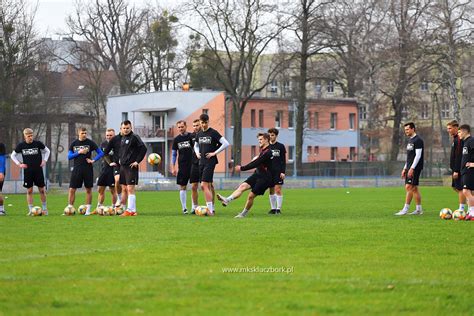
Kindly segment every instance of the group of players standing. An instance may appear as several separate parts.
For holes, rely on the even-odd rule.
[[[92,198],[92,190],[94,182],[93,164],[102,159],[102,168],[97,180],[98,192],[97,208],[103,205],[105,198],[105,189],[109,187],[115,209],[123,211],[121,216],[137,216],[135,187],[138,183],[138,166],[145,156],[147,149],[140,137],[133,133],[131,122],[127,120],[121,123],[120,132],[116,135],[115,130],[110,128],[106,130],[106,140],[99,146],[92,140],[87,137],[87,129],[82,127],[77,130],[78,138],[69,145],[68,159],[73,161],[68,194],[68,208],[73,208],[76,190],[84,185],[86,193],[84,216],[96,213],[91,210]],[[172,147],[172,161],[171,168],[172,174],[177,176],[177,183],[180,187],[180,199],[183,213],[187,215],[186,190],[188,182],[192,184],[192,214],[198,205],[198,186],[200,182],[204,195],[209,215],[214,215],[214,201],[216,196],[213,184],[214,169],[218,162],[217,155],[229,146],[229,142],[217,131],[209,126],[209,116],[203,113],[193,124],[194,133],[186,132],[186,121],[177,121],[179,134],[174,140]],[[282,197],[281,188],[285,176],[286,156],[285,146],[276,141],[278,130],[273,128],[266,133],[257,134],[261,153],[247,165],[234,167],[237,172],[256,168],[256,172],[246,180],[227,198],[217,193],[217,197],[225,207],[245,191],[251,189],[243,211],[236,216],[238,218],[245,217],[252,206],[255,197],[263,194],[269,187],[271,208],[270,214],[281,214]],[[24,181],[23,185],[27,190],[28,215],[32,215],[33,203],[33,185],[38,187],[42,204],[42,214],[48,215],[45,181],[43,171],[51,151],[41,142],[34,139],[33,130],[27,127],[23,132],[24,139],[11,154],[12,161],[23,169]],[[3,204],[2,190],[5,172],[5,146],[0,142],[0,215],[6,215]],[[179,163],[176,170],[176,159]],[[94,150],[96,154],[92,157]]]
[[[468,212],[465,220],[474,221],[474,196],[472,192],[474,189],[474,140],[471,136],[471,127],[466,124],[460,125],[455,119],[447,124],[447,132],[452,138],[450,158],[451,179],[452,181],[451,186],[458,196],[459,204],[459,210],[465,211],[467,202],[468,208]],[[406,194],[404,207],[394,215],[396,216],[411,215],[422,215],[423,211],[421,203],[421,194],[418,188],[420,175],[423,168],[424,154],[424,142],[416,132],[415,124],[412,122],[404,124],[404,129],[405,135],[409,138],[407,144],[407,159],[401,174],[402,178],[405,179],[405,186]],[[416,208],[413,212],[409,213],[410,203],[414,197],[416,204]]]
[[[215,190],[213,184],[213,178],[215,167],[218,163],[217,154],[223,151],[229,146],[229,142],[217,131],[209,126],[209,118],[208,114],[202,114],[199,119],[193,121],[193,133],[186,132],[186,121],[178,121],[177,126],[179,133],[174,139],[172,147],[172,161],[171,168],[172,174],[177,176],[177,183],[180,187],[180,200],[183,213],[187,215],[186,188],[189,181],[192,187],[192,214],[198,205],[198,187],[200,182],[205,199],[209,215],[215,215]],[[248,178],[227,198],[219,194],[216,196],[223,206],[227,206],[231,201],[241,196],[244,191],[251,190],[243,210],[235,218],[245,217],[251,208],[255,197],[264,194],[266,190],[270,188],[270,199],[271,209],[269,214],[281,214],[282,192],[281,188],[285,176],[286,158],[286,151],[284,145],[276,141],[278,130],[273,128],[266,133],[259,133],[258,138],[260,154],[245,166],[235,165],[235,172],[256,169],[255,173]],[[178,164],[178,170],[176,170],[176,160]]]

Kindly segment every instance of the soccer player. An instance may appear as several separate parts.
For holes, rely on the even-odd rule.
[[[186,205],[187,203],[187,185],[191,175],[192,162],[193,158],[193,147],[192,134],[186,131],[187,126],[185,121],[181,120],[176,123],[179,133],[174,139],[172,146],[172,160],[171,169],[173,176],[177,176],[177,183],[180,187],[180,192],[179,192],[182,211],[184,215],[188,214]],[[178,172],[176,169],[176,161],[178,158]]]
[[[120,167],[119,160],[121,143],[121,139],[122,135],[120,130],[119,134],[116,135],[110,139],[104,151],[104,159],[108,162],[110,167],[113,167],[113,171],[115,183],[114,183],[116,194],[117,192],[117,197],[115,205],[116,208],[124,208],[128,197],[127,198],[126,192],[122,192],[122,188],[120,184]]]
[[[146,155],[147,148],[139,136],[133,133],[131,121],[127,120],[121,123],[121,134],[122,134],[119,154],[120,174],[120,183],[122,187],[122,194],[127,193],[127,210],[120,216],[124,217],[137,215],[136,208],[136,202],[135,187],[138,183],[139,177],[139,172],[138,168],[140,163]]]
[[[11,154],[12,161],[23,170],[24,176],[24,182],[23,186],[28,190],[26,194],[28,207],[28,215],[32,215],[33,201],[33,186],[36,185],[40,194],[40,198],[42,202],[42,211],[43,215],[48,215],[45,182],[43,171],[43,169],[50,155],[50,150],[40,141],[34,140],[33,131],[30,127],[23,130],[24,141],[18,144]]]
[[[101,171],[97,181],[98,191],[98,202],[97,207],[103,206],[105,198],[105,193],[106,187],[109,187],[112,198],[112,205],[115,205],[117,201],[117,196],[115,188],[114,167],[109,165],[110,163],[105,155],[102,162]],[[104,151],[112,138],[115,136],[115,130],[112,128],[108,128],[106,131],[106,140],[101,143],[100,147],[102,151]],[[115,153],[112,149],[108,154],[109,159],[115,157]]]
[[[407,146],[407,158],[406,163],[401,173],[401,177],[405,180],[406,197],[403,209],[394,214],[397,216],[407,215],[411,201],[415,197],[416,207],[415,211],[411,212],[410,215],[422,215],[423,213],[421,202],[421,195],[418,188],[420,175],[423,168],[424,146],[423,140],[416,134],[415,124],[412,122],[404,124],[404,129],[405,135],[409,138]]]
[[[209,211],[209,215],[214,215],[214,197],[215,193],[213,183],[214,169],[218,162],[217,155],[218,154],[223,151],[229,146],[229,142],[217,131],[209,126],[209,116],[206,114],[201,114],[200,117],[201,131],[197,133],[196,142],[194,148],[196,155],[200,160],[199,165],[201,187],[204,192],[207,207]]]
[[[86,211],[85,215],[90,215],[90,211],[92,200],[93,174],[93,168],[92,164],[102,158],[104,154],[94,141],[87,138],[87,129],[81,126],[78,130],[78,138],[72,142],[69,148],[68,159],[74,161],[70,180],[68,200],[69,206],[73,206],[75,201],[75,196],[76,190],[84,185],[86,192]],[[97,152],[93,160],[91,159],[93,150]]]
[[[459,201],[459,209],[464,210],[466,202],[466,198],[463,192],[463,188],[460,171],[461,169],[461,162],[462,156],[463,140],[458,136],[459,129],[459,125],[457,121],[453,120],[447,124],[447,131],[451,137],[452,136],[453,140],[451,148],[450,161],[450,168],[452,172],[452,187],[455,192],[457,192]]]
[[[463,145],[461,165],[461,169],[460,173],[462,178],[463,192],[467,200],[469,207],[469,211],[465,219],[469,221],[474,221],[474,196],[472,192],[474,189],[474,140],[471,136],[470,131],[470,126],[466,124],[460,126],[459,131],[459,136],[463,141]]]
[[[5,210],[4,209],[4,201],[2,193],[5,176],[6,168],[6,161],[5,157],[6,151],[5,145],[2,143],[0,143],[0,216],[5,216],[6,214]]]
[[[221,201],[223,206],[227,206],[232,201],[238,198],[246,191],[250,189],[244,208],[235,218],[243,218],[247,215],[251,208],[254,200],[256,196],[264,194],[267,188],[269,188],[273,183],[272,175],[271,171],[272,161],[274,158],[271,150],[269,146],[270,138],[269,134],[265,133],[258,133],[258,141],[260,149],[260,153],[258,157],[250,162],[249,164],[242,166],[237,165],[235,168],[237,172],[244,171],[256,168],[256,171],[239,186],[230,196],[226,198],[219,194],[217,194],[218,201]]]
[[[189,182],[191,183],[192,195],[192,214],[195,214],[195,210],[198,205],[198,199],[199,177],[199,160],[196,155],[195,151],[193,150],[193,155],[191,169],[191,173]],[[201,129],[200,119],[196,119],[193,121],[193,125],[192,142],[193,148],[196,142],[196,138],[197,132],[198,134]]]
[[[278,133],[280,132],[275,128],[271,128],[267,131],[270,137],[270,150],[272,151],[273,157],[271,170],[273,179],[271,187],[269,189],[269,196],[271,208],[268,214],[281,214],[282,200],[283,202],[282,187],[284,181],[286,169],[286,150],[285,146],[281,143],[277,142]]]

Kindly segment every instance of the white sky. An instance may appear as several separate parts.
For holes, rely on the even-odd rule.
[[[58,33],[65,34],[67,30],[66,20],[67,16],[74,12],[75,0],[26,0],[32,7],[38,2],[38,6],[35,18],[35,25],[40,37],[46,37],[59,38]],[[147,3],[157,4],[161,7],[171,7],[183,1],[181,0],[129,0],[129,3],[141,6]],[[95,1],[93,0],[85,0],[88,1]]]

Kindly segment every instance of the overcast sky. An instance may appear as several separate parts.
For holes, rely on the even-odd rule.
[[[42,37],[47,37],[58,38],[57,32],[58,33],[64,34],[67,29],[66,21],[67,16],[74,12],[74,6],[75,0],[26,0],[30,5],[34,5],[38,2],[38,6],[35,19],[35,24],[41,38]],[[163,7],[169,7],[183,1],[181,0],[129,0],[129,4],[135,4],[140,7],[146,3],[156,3]],[[91,2],[95,0],[87,0]]]

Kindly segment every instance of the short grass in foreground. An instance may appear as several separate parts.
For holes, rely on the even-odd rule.
[[[422,188],[425,216],[399,217],[392,216],[403,205],[403,188],[285,190],[283,216],[268,216],[268,196],[258,198],[249,218],[241,220],[232,218],[242,209],[243,197],[225,208],[218,205],[215,218],[181,215],[177,192],[138,192],[139,216],[135,218],[60,216],[67,197],[62,194],[49,194],[50,217],[26,217],[24,195],[10,195],[6,201],[8,216],[0,218],[0,314],[97,314],[171,313],[200,314],[289,314],[397,314],[401,313],[434,315],[471,314],[474,309],[474,285],[472,240],[474,236],[474,222],[441,221],[437,214],[442,207],[456,208],[456,195],[448,188]],[[242,268],[240,273],[223,272],[228,268]],[[284,267],[286,272],[260,272]],[[78,196],[76,207],[83,202],[83,195]]]

